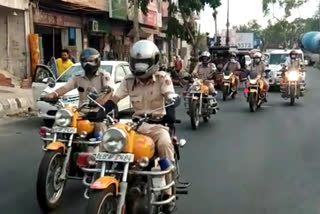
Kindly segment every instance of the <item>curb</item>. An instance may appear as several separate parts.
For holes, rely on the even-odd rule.
[[[0,118],[4,117],[8,115],[13,115],[21,113],[30,112],[33,108],[34,110],[34,103],[33,98],[10,98],[6,99],[0,99]]]

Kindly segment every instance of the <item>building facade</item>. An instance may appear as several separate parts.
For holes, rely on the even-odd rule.
[[[22,79],[27,77],[30,71],[30,62],[28,45],[27,38],[30,29],[29,24],[29,11],[28,13],[29,1],[27,0],[7,0],[5,1],[0,1],[0,23],[1,21],[0,30],[0,45],[2,56],[0,59],[0,69],[6,70],[13,75]]]

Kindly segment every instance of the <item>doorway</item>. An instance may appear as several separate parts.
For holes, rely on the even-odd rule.
[[[49,64],[48,63],[52,57],[58,58],[61,56],[62,44],[61,32],[61,28],[57,28],[44,26],[40,26],[36,25],[35,28],[35,33],[39,34],[39,42],[41,59],[41,63],[45,64]]]

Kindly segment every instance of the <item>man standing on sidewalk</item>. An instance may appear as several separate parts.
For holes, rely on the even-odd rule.
[[[61,53],[61,58],[58,58],[56,61],[57,66],[58,70],[58,76],[62,75],[67,69],[73,65],[73,63],[70,59],[70,57],[69,50],[65,49],[63,49]]]

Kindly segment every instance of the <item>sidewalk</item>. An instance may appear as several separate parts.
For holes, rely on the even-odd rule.
[[[8,115],[12,115],[21,113],[26,112],[30,112],[33,108],[34,110],[34,103],[32,95],[32,89],[27,89],[15,88],[0,86],[0,118],[5,116]]]

